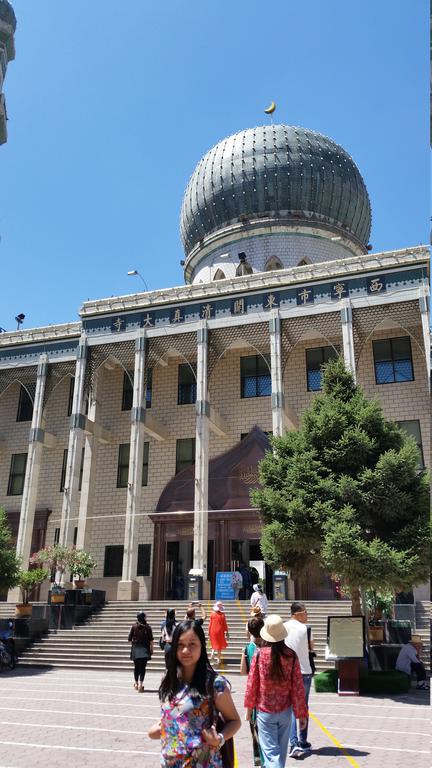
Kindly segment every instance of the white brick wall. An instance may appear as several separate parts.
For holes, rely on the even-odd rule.
[[[211,253],[202,258],[194,271],[192,283],[213,281],[216,269],[221,269],[227,278],[235,277],[235,270],[239,264],[238,253],[244,252],[250,265],[255,273],[264,271],[269,258],[275,256],[280,259],[283,268],[296,267],[303,258],[312,263],[318,263],[351,257],[356,254],[340,243],[333,241],[328,237],[301,233],[286,232],[269,234],[254,235],[214,249]]]
[[[106,370],[98,396],[100,424],[112,432],[114,443],[97,445],[94,506],[88,530],[87,547],[97,559],[98,567],[94,575],[96,580],[102,579],[105,544],[123,544],[126,501],[126,488],[116,488],[118,451],[119,444],[130,442],[130,411],[121,411],[123,376],[123,369]],[[141,507],[137,527],[137,543],[153,543],[153,525],[147,514],[154,511],[161,492],[175,471],[176,438],[195,437],[195,405],[177,405],[177,371],[181,358],[170,358],[167,367],[156,366],[153,371],[152,415],[169,428],[169,439],[160,442],[150,437],[148,486],[142,489]],[[239,441],[242,432],[247,432],[257,423],[265,432],[272,429],[270,397],[240,399],[240,356],[252,354],[250,346],[245,348],[228,350],[218,362],[209,380],[210,400],[226,421],[230,433],[224,438],[210,433],[210,459],[231,448]],[[359,362],[358,379],[368,397],[379,397],[387,416],[396,420],[420,419],[425,460],[428,464],[430,432],[428,395],[424,357],[416,344],[412,343],[415,378],[413,382],[379,386],[375,384],[371,338],[363,350]],[[40,478],[37,507],[53,510],[48,523],[47,544],[53,543],[54,529],[60,525],[62,494],[59,489],[64,448],[68,446],[69,420],[67,414],[69,378],[59,384],[50,397],[46,411],[46,430],[57,437],[57,446],[52,449],[44,449]],[[7,497],[7,490],[11,453],[27,452],[30,423],[16,423],[19,385],[12,385],[0,398],[0,437],[7,445],[0,455],[0,504],[7,509],[19,509],[22,497]],[[305,348],[326,345],[318,330],[315,336],[299,342],[290,354],[284,374],[284,390],[287,403],[300,417],[315,395],[307,391],[305,357]],[[376,333],[373,338],[406,335],[401,331],[394,329]],[[149,595],[150,579],[141,577],[143,599]],[[334,338],[334,343],[340,343],[340,338]],[[109,580],[111,587],[117,580]]]

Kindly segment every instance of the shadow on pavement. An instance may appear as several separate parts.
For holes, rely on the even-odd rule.
[[[344,747],[343,751],[335,747],[331,746],[328,746],[313,750],[308,754],[310,755],[305,755],[305,760],[309,756],[315,755],[333,757],[339,757],[343,755],[353,757],[359,757],[368,756],[370,753],[367,751],[363,751],[355,749],[349,748]]]
[[[392,701],[396,703],[403,704],[428,706],[430,702],[430,692],[427,690],[419,690],[413,689],[405,694],[386,694],[381,696],[379,695],[368,695],[366,699],[381,701]]]
[[[18,663],[18,666],[13,670],[2,671],[0,679],[10,679],[18,677],[25,677],[40,676],[52,671],[54,667],[47,666],[43,667],[20,667]]]

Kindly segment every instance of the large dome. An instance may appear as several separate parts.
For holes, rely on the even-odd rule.
[[[365,184],[355,163],[346,151],[329,138],[307,129],[285,125],[268,125],[245,130],[224,139],[204,155],[193,172],[184,195],[180,219],[181,235],[186,255],[205,237],[231,224],[268,215],[298,225],[301,220],[328,226],[341,232],[365,248],[369,240],[371,224],[371,212],[369,199]]]

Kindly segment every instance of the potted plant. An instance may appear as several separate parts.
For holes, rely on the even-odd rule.
[[[32,612],[32,606],[30,603],[30,598],[33,590],[47,578],[49,573],[48,569],[42,568],[37,568],[30,570],[20,570],[19,575],[18,586],[20,587],[22,598],[22,603],[16,605],[16,617],[30,616]]]
[[[72,549],[69,563],[70,569],[74,576],[74,580],[75,588],[82,589],[85,584],[85,579],[89,577],[98,564],[91,555],[83,550],[79,549]]]
[[[69,566],[72,551],[70,547],[58,544],[46,547],[33,554],[30,559],[30,563],[45,566],[54,574],[54,581],[51,587],[51,604],[55,604],[64,603],[65,599],[65,592],[64,588],[63,575],[65,571]]]
[[[375,590],[366,590],[365,597],[369,615],[369,640],[372,642],[383,642],[384,638],[384,628],[383,617],[387,618],[391,618],[394,599],[393,593],[386,591],[379,592]]]

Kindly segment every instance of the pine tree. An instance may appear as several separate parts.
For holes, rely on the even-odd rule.
[[[323,391],[304,414],[301,429],[272,440],[274,453],[268,453],[260,465],[261,488],[252,492],[253,503],[260,508],[264,524],[261,547],[265,559],[273,568],[289,568],[296,576],[322,568],[330,575],[338,577],[351,594],[353,615],[360,614],[360,588],[398,590],[425,582],[429,575],[430,545],[428,476],[418,470],[418,449],[413,438],[409,437],[393,422],[386,419],[377,400],[368,400],[340,358],[328,363],[323,370]]]
[[[12,547],[12,542],[11,533],[8,525],[5,511],[0,507],[0,592],[5,591],[17,585],[18,581],[20,565],[20,560],[16,557],[15,551]]]

